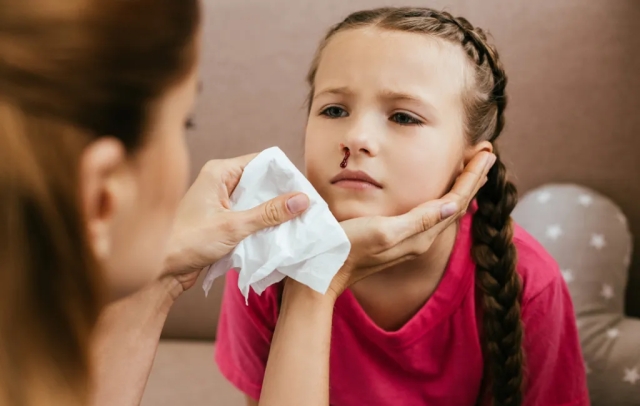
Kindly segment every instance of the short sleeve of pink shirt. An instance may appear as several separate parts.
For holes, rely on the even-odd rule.
[[[471,212],[462,219],[454,249],[438,289],[414,317],[399,330],[392,332],[384,331],[372,322],[348,290],[338,300],[334,311],[330,366],[330,404],[336,406],[398,406],[472,406],[476,404],[481,387],[483,364],[479,327],[481,323],[476,299],[475,280],[475,267],[470,255],[471,243]],[[537,241],[517,226],[514,239],[518,252],[518,271],[523,281],[522,317],[525,328],[526,382],[524,406],[589,406],[584,364],[578,338],[573,307],[567,288],[556,263]],[[254,399],[259,398],[271,341],[277,318],[277,290],[271,287],[260,296],[250,293],[248,307],[237,286],[238,275],[231,271],[227,276],[219,325],[215,357],[221,372],[237,388]]]

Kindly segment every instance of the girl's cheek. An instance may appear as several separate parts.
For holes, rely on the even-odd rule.
[[[443,154],[424,154],[420,157],[413,154],[407,154],[415,156],[408,156],[405,160],[397,162],[398,170],[391,178],[394,184],[394,188],[405,196],[405,204],[410,205],[414,203],[419,204],[429,200],[439,198],[446,193],[459,174],[458,167],[458,160],[449,158]]]

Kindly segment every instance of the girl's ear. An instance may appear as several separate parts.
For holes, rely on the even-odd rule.
[[[479,153],[484,151],[492,153],[494,152],[494,147],[492,143],[488,141],[482,141],[465,149],[463,166],[465,166]]]

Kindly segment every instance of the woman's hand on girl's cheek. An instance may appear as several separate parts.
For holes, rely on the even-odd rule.
[[[487,152],[481,152],[472,159],[458,178],[450,192],[440,199],[424,203],[405,214],[393,217],[367,217],[351,219],[341,223],[352,244],[351,251],[344,265],[332,282],[329,290],[337,297],[347,288],[356,282],[376,272],[416,257],[427,251],[440,233],[465,213],[470,203],[478,191],[486,181],[487,173],[495,161],[495,155]]]
[[[262,229],[283,223],[303,213],[309,207],[309,199],[305,194],[293,193],[280,196],[250,210],[244,211],[231,211],[229,198],[241,178],[244,168],[258,154],[253,154],[230,159],[210,161],[204,166],[199,175],[180,203],[175,220],[167,251],[165,275],[173,276],[179,281],[184,291],[194,285],[201,270],[207,266],[217,261],[232,250],[238,243],[248,236]]]

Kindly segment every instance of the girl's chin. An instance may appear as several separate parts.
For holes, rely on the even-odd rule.
[[[396,214],[382,208],[371,205],[365,205],[367,206],[352,204],[343,204],[337,203],[332,205],[330,203],[329,207],[335,218],[340,222],[362,217],[385,216],[392,216]]]
[[[376,201],[368,200],[370,201],[345,200],[329,199],[328,202],[330,210],[336,219],[340,222],[356,218],[382,216],[389,217],[402,215],[408,212],[420,204],[420,202],[411,202],[404,204],[400,202],[387,202],[384,204],[380,200]]]

